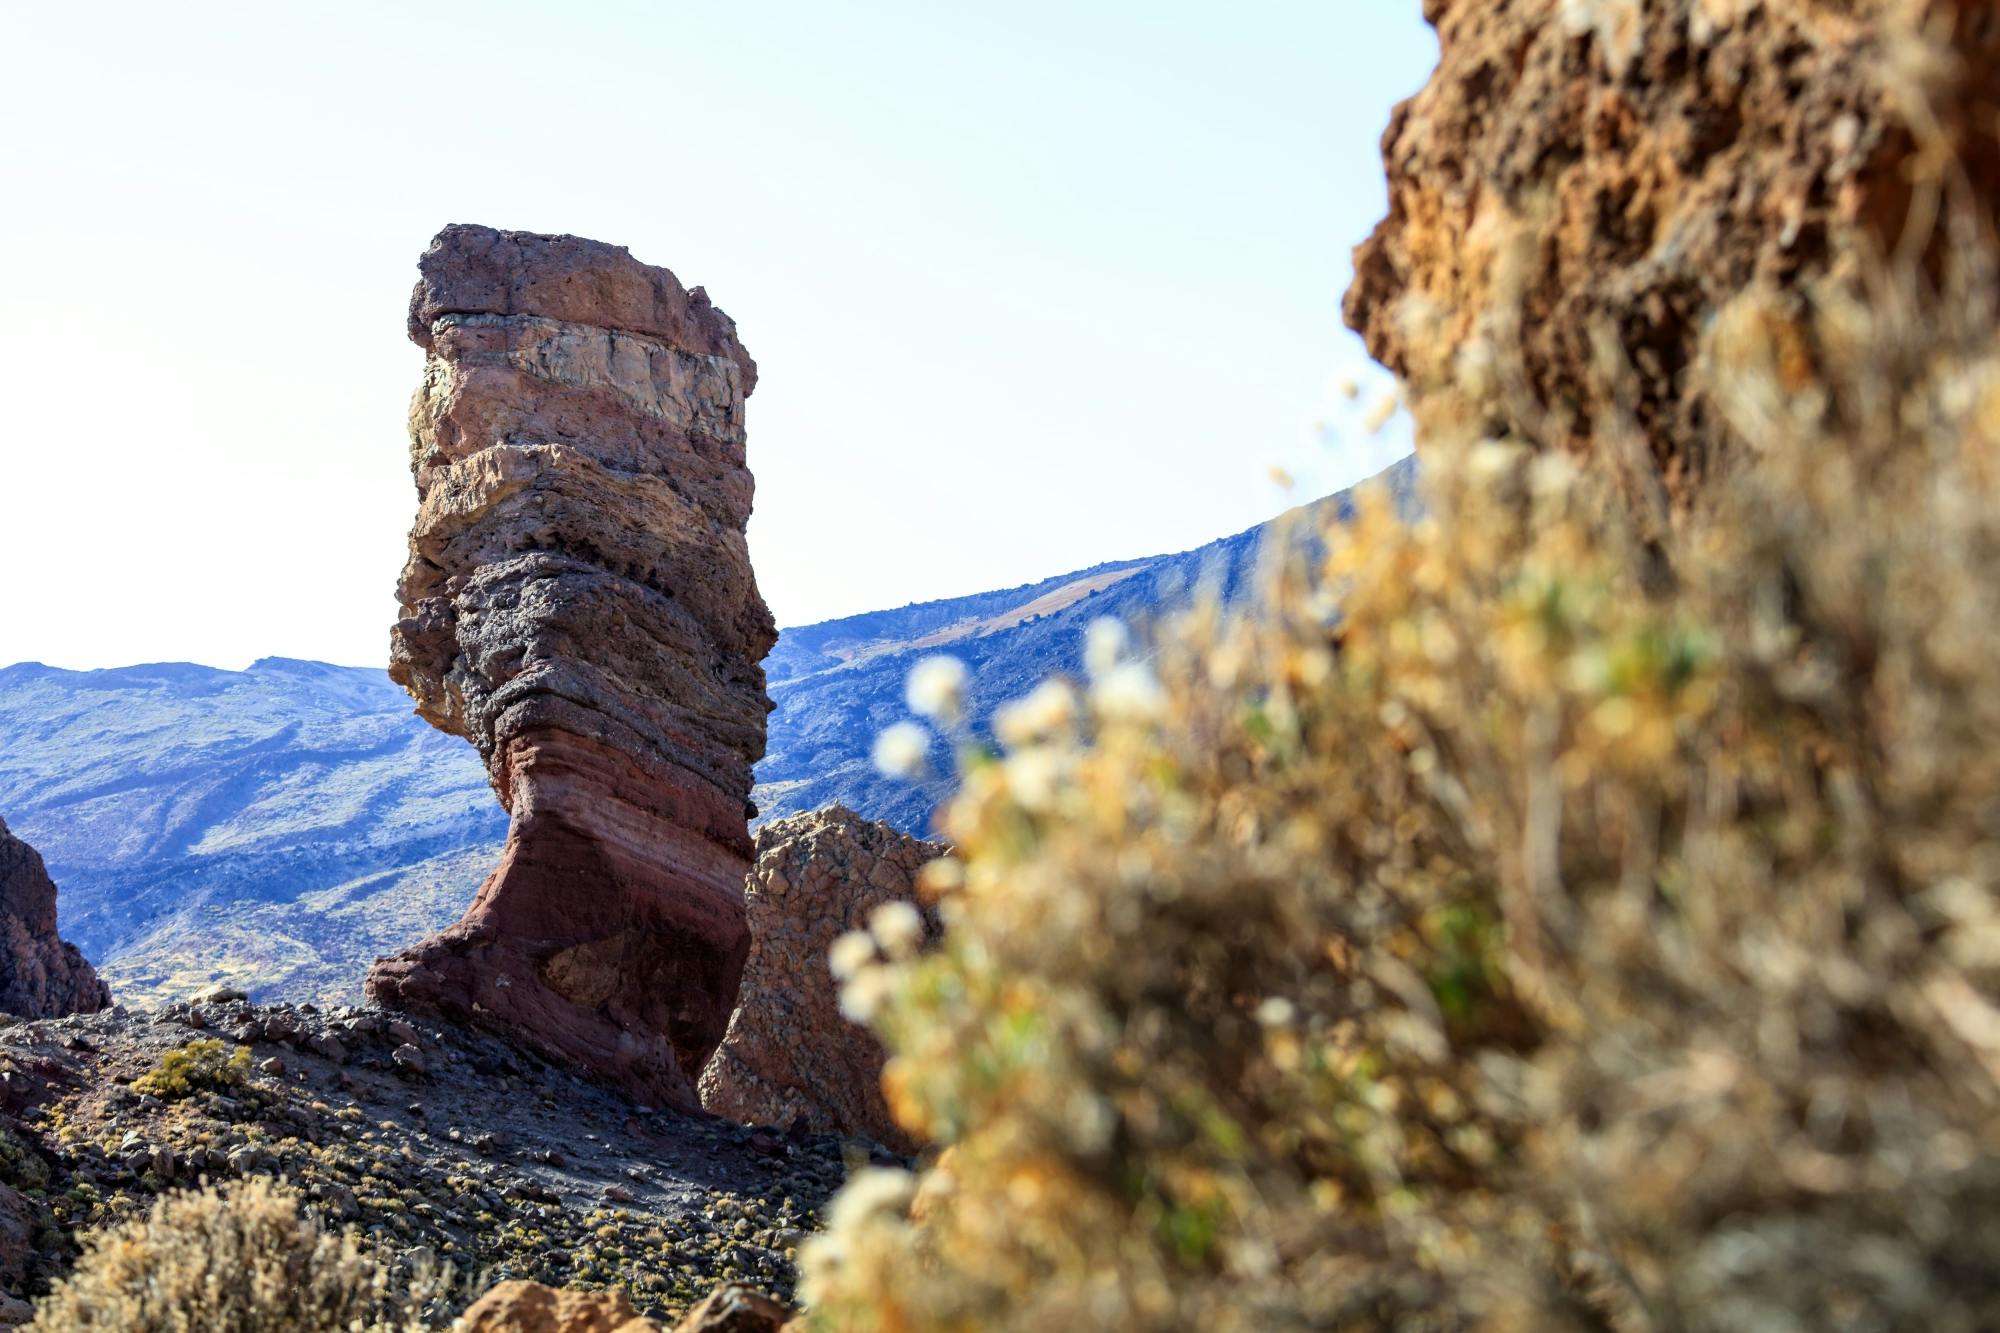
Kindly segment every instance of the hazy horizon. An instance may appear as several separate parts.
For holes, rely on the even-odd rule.
[[[761,373],[748,421],[758,497],[749,537],[762,591],[786,627],[1021,584],[1110,560],[1191,549],[1378,471],[1406,449],[1404,431],[1372,436],[1360,423],[1382,385],[1338,317],[1350,253],[1383,209],[1377,141],[1394,102],[1421,84],[1436,50],[1415,4],[1336,14],[1303,2],[1264,0],[1225,15],[1197,5],[1025,4],[1006,15],[943,12],[899,0],[844,8],[598,0],[552,21],[512,0],[464,18],[364,3],[324,12],[205,2],[173,9],[105,2],[0,13],[0,100],[15,131],[0,146],[0,170],[18,204],[0,223],[19,264],[0,341],[16,407],[6,461],[18,502],[0,541],[10,577],[0,659],[80,669],[183,660],[232,670],[269,655],[369,667],[384,660],[413,501],[403,421],[422,360],[401,329],[417,253],[453,220],[595,236],[703,286],[735,318]],[[1374,387],[1356,403],[1335,390],[1351,376]],[[1290,495],[1266,479],[1275,468],[1298,479]]]
[[[1175,551],[1152,551],[1113,555],[1071,569],[1053,570],[1008,584],[967,588],[951,593],[899,603],[887,603],[814,621],[781,624],[782,631],[802,630],[875,612],[899,610],[1017,588],[1029,588],[1065,574],[1079,573],[1098,566],[1181,555],[1250,530],[1236,532],[1216,534],[1215,538]],[[382,662],[348,662],[278,653],[265,653],[238,663],[221,664],[184,659],[143,659],[78,667],[53,663],[32,657],[0,661],[0,672],[12,666],[37,665],[56,670],[77,672],[132,669],[154,666],[190,665],[218,671],[241,673],[264,661],[296,661],[348,670],[387,671],[386,651]],[[1277,520],[1282,511],[1275,510],[1265,521]],[[1354,484],[1366,481],[1380,473],[1371,473]],[[386,647],[388,632],[386,624],[383,635]],[[1288,501],[1285,508],[1296,507]],[[1323,496],[1303,497],[1316,500]]]

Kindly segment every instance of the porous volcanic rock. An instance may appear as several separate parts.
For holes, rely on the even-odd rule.
[[[17,837],[0,820],[0,1012],[33,1019],[101,1010],[111,1004],[108,989],[76,947],[57,936],[57,890],[38,851]]]
[[[622,1290],[589,1291],[552,1288],[540,1283],[516,1279],[497,1284],[465,1311],[454,1325],[455,1333],[663,1333],[659,1324],[638,1314]]]
[[[1358,252],[1345,314],[1377,359],[1404,378],[1422,439],[1442,427],[1518,436],[1587,453],[1602,421],[1626,419],[1644,445],[1611,464],[1631,498],[1665,521],[1725,462],[1731,447],[1699,373],[1705,328],[1721,306],[1756,283],[1803,305],[1816,279],[1845,274],[1869,251],[1913,240],[1939,250],[1946,242],[1912,159],[1955,163],[1961,199],[1989,221],[2000,182],[2000,32],[1990,5],[1907,0],[1425,0],[1442,58],[1427,86],[1396,111],[1382,143],[1389,175],[1390,214]],[[1930,63],[1910,35],[1912,22],[1944,24],[1952,58]],[[1811,376],[1803,347],[1788,370],[1796,383]]]
[[[947,851],[941,843],[925,842],[836,806],[767,824],[756,835],[757,862],[746,888],[753,942],[738,1004],[721,1047],[701,1076],[700,1087],[704,1108],[737,1121],[789,1126],[801,1119],[812,1130],[862,1135],[903,1153],[917,1147],[891,1117],[880,1086],[886,1054],[873,1035],[841,1015],[838,986],[828,966],[829,948],[843,933],[866,928],[876,909],[891,902],[916,906],[926,938],[939,931],[935,913],[918,904],[917,879],[924,866]]]
[[[754,484],[745,464],[744,406],[756,372],[728,317],[666,270],[642,265],[622,248],[583,239],[452,225],[423,254],[408,329],[428,358],[411,410],[412,463],[420,504],[399,589],[404,616],[392,631],[391,672],[432,724],[474,742],[513,821],[501,861],[460,923],[370,971],[367,992],[386,1005],[498,1026],[651,1102],[693,1107],[693,1078],[723,1036],[749,942],[741,889],[752,848],[747,827],[752,767],[763,751],[768,704],[761,665],[776,631],[756,587],[744,536]]]
[[[555,1289],[540,1283],[516,1279],[497,1284],[464,1312],[453,1326],[455,1333],[664,1333],[661,1325],[637,1313],[622,1290],[587,1291],[570,1288]],[[777,1333],[790,1322],[790,1310],[742,1283],[728,1283],[716,1289],[676,1325],[673,1333]]]

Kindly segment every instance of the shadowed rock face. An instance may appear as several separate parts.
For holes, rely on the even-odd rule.
[[[11,834],[4,822],[0,822],[0,1012],[33,1019],[100,1010],[111,1004],[108,989],[76,947],[57,937],[57,890],[36,850]]]
[[[756,587],[744,537],[754,483],[745,466],[744,404],[756,374],[727,317],[664,270],[639,264],[624,249],[586,240],[452,225],[423,254],[408,327],[428,359],[411,411],[412,467],[421,501],[399,590],[404,614],[392,633],[391,672],[432,724],[474,741],[513,823],[501,860],[462,922],[370,972],[368,994],[385,1004],[497,1025],[656,1103],[694,1105],[693,1077],[723,1036],[749,943],[741,888],[750,855],[748,795],[769,709],[761,663],[776,634]]]
[[[1383,142],[1390,192],[1390,215],[1359,250],[1345,314],[1377,359],[1405,378],[1422,437],[1464,426],[1589,453],[1597,426],[1614,413],[1632,420],[1644,449],[1615,465],[1641,509],[1664,515],[1696,494],[1730,449],[1703,383],[1704,335],[1716,312],[1755,283],[1805,303],[1817,278],[1846,275],[1870,248],[1916,241],[1937,250],[1947,243],[1928,200],[1912,194],[1919,128],[1966,169],[1965,200],[1989,219],[2000,176],[2000,32],[1989,5],[1913,0],[1425,0],[1442,58],[1428,85],[1395,113]],[[1902,33],[1910,20],[1944,24],[1957,65],[1919,68]],[[1800,342],[1786,372],[1802,388],[1812,375],[1810,351]],[[1608,366],[1594,344],[1602,334],[1618,354]]]
[[[918,904],[918,878],[925,865],[948,851],[942,844],[919,840],[839,806],[768,823],[757,833],[757,862],[746,886],[753,942],[740,999],[723,1044],[699,1078],[704,1108],[737,1121],[789,1126],[801,1118],[811,1130],[865,1135],[898,1151],[911,1152],[919,1146],[895,1123],[880,1085],[887,1054],[873,1034],[844,1018],[829,961],[830,946],[845,932],[866,929],[875,911],[887,903]],[[919,916],[925,937],[935,939],[941,926],[927,908]]]

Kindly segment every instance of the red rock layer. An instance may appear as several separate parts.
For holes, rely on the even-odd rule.
[[[741,884],[749,863],[748,796],[769,708],[760,664],[776,633],[756,587],[744,536],[754,485],[745,464],[744,402],[756,374],[727,317],[664,270],[641,265],[623,249],[584,239],[449,226],[426,251],[411,308],[410,335],[429,355],[411,413],[412,465],[421,502],[399,591],[404,615],[393,631],[391,671],[431,723],[475,742],[513,822],[501,862],[459,924],[370,972],[367,992],[382,1003],[498,1026],[657,1103],[694,1106],[692,1079],[723,1036],[749,944]]]
[[[57,889],[36,849],[11,834],[4,822],[0,822],[0,1012],[31,1019],[102,1010],[110,1005],[109,990],[75,946],[57,936]]]
[[[1704,330],[1719,307],[1758,282],[1805,301],[1814,280],[1846,269],[1871,248],[1915,240],[1941,247],[1934,203],[1917,185],[1929,173],[1989,223],[2000,183],[2000,28],[1991,5],[1905,0],[1426,0],[1425,15],[1437,27],[1442,60],[1426,88],[1397,110],[1384,139],[1391,212],[1358,254],[1346,315],[1376,358],[1405,378],[1422,435],[1440,426],[1518,435],[1584,453],[1613,409],[1635,421],[1648,452],[1626,485],[1683,503],[1722,462],[1730,446],[1701,387]],[[1934,48],[1910,39],[1916,24],[1935,24],[1948,41]],[[1609,365],[1597,350],[1600,333],[1621,353]]]
[[[873,1034],[841,1015],[838,986],[828,967],[829,948],[843,933],[867,928],[874,912],[887,903],[918,904],[917,878],[925,865],[948,850],[837,807],[768,823],[758,832],[756,864],[746,887],[753,943],[739,1003],[722,1046],[699,1078],[704,1108],[737,1121],[788,1126],[802,1118],[811,1129],[865,1136],[901,1152],[917,1149],[889,1112],[880,1083],[887,1055]],[[919,915],[926,935],[934,938],[940,927],[927,908]]]

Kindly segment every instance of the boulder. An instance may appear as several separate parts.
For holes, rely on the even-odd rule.
[[[2000,30],[1988,5],[1918,0],[1425,0],[1442,55],[1429,84],[1396,111],[1384,138],[1389,214],[1358,252],[1345,314],[1377,359],[1403,377],[1421,438],[1477,431],[1591,455],[1608,419],[1629,422],[1636,445],[1608,463],[1639,511],[1670,522],[1735,449],[1705,388],[1705,336],[1719,309],[1754,285],[1804,306],[1820,278],[1847,277],[1873,251],[1913,243],[1941,256],[1948,242],[1917,159],[1955,163],[1952,199],[1989,224],[2000,184]],[[1951,58],[1933,62],[1909,35],[1914,23],[1941,25]],[[1788,380],[1802,390],[1813,372],[1803,339],[1787,361]]]
[[[0,1012],[34,1019],[101,1010],[110,1004],[109,990],[77,948],[57,936],[57,890],[36,850],[15,836],[0,821]]]
[[[829,949],[843,933],[867,928],[874,913],[887,903],[910,904],[927,940],[939,931],[934,912],[921,906],[916,883],[924,866],[948,850],[837,806],[767,824],[756,836],[757,861],[746,887],[752,943],[739,1000],[720,1049],[700,1077],[702,1105],[713,1113],[743,1122],[790,1126],[800,1121],[813,1130],[862,1135],[905,1154],[919,1146],[893,1121],[880,1082],[887,1055],[874,1036],[841,1015],[838,985],[829,968]]]
[[[786,1307],[742,1283],[728,1283],[719,1287],[684,1317],[675,1333],[779,1333],[790,1325],[791,1313]]]
[[[408,329],[428,357],[411,412],[412,467],[420,504],[399,589],[403,614],[392,634],[391,675],[411,693],[423,718],[476,744],[512,826],[500,861],[460,923],[371,970],[367,993],[384,1005],[497,1027],[654,1105],[695,1106],[693,1079],[723,1036],[749,942],[741,885],[748,866],[751,769],[763,750],[768,702],[761,663],[776,633],[756,586],[744,535],[754,487],[745,463],[744,403],[756,375],[728,317],[669,273],[597,241],[452,225],[423,254]]]
[[[551,1288],[533,1281],[511,1280],[495,1285],[461,1315],[453,1326],[455,1333],[661,1333],[660,1325],[639,1315],[622,1290],[585,1291]]]
[[[455,1333],[665,1333],[661,1325],[638,1314],[622,1290],[588,1291],[551,1288],[533,1281],[513,1280],[496,1285],[469,1308],[453,1326]],[[792,1318],[788,1308],[742,1284],[731,1283],[717,1288],[676,1325],[673,1333],[780,1333]]]

